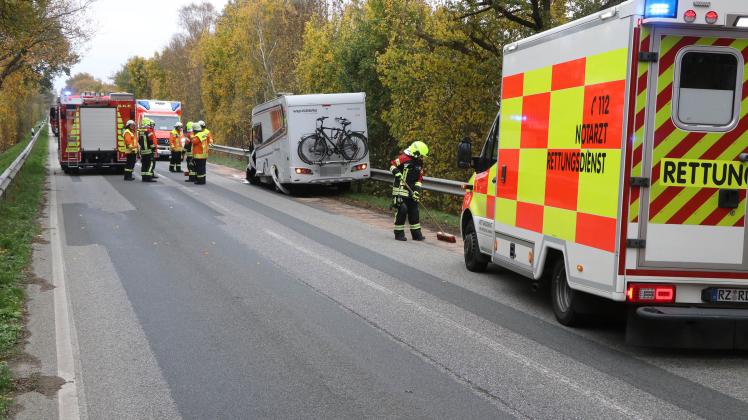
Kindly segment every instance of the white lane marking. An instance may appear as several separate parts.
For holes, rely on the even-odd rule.
[[[50,201],[49,208],[51,255],[52,263],[52,281],[55,287],[53,299],[54,303],[57,366],[58,376],[66,381],[58,393],[58,410],[59,418],[65,420],[69,419],[74,420],[80,419],[80,411],[78,394],[77,379],[75,374],[74,347],[73,341],[77,339],[74,333],[74,321],[70,318],[68,298],[65,279],[65,271],[60,233],[62,228],[58,221],[57,190],[54,171],[50,164],[49,173],[51,181]]]
[[[394,291],[364,277],[319,254],[299,245],[275,232],[268,230],[264,230],[267,234],[302,253],[335,269],[350,277],[355,279],[374,289],[392,297],[428,316],[451,327],[455,328],[476,339],[493,350],[515,360],[525,366],[547,377],[560,382],[566,385],[585,396],[595,399],[609,408],[631,418],[640,419],[649,418],[627,408],[599,393],[584,387],[572,379],[512,350],[507,347],[476,331],[458,323]]]

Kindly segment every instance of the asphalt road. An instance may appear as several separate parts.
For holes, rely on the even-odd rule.
[[[291,198],[242,183],[240,178],[210,166],[207,186],[186,184],[182,175],[165,173],[167,163],[159,163],[159,183],[124,182],[120,175],[90,174],[67,176],[56,168],[52,185],[59,232],[74,339],[79,410],[82,418],[482,418],[746,418],[748,414],[748,357],[741,353],[664,351],[626,347],[622,325],[613,321],[577,331],[556,324],[545,295],[530,292],[528,281],[496,268],[486,275],[466,272],[459,251],[434,243],[396,242],[386,224],[376,222],[379,216],[344,209],[332,199]]]

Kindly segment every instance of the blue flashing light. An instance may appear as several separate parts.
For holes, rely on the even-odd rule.
[[[145,100],[139,100],[138,99],[137,104],[141,106],[147,110],[150,110],[150,102]]]
[[[678,0],[646,0],[644,14],[645,18],[676,18],[678,9]]]
[[[179,102],[171,102],[171,107],[172,111],[175,111],[181,107],[181,103]]]
[[[72,92],[70,90],[66,90],[62,93],[66,96],[72,95],[71,94]]]

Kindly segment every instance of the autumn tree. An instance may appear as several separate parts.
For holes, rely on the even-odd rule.
[[[91,27],[79,24],[85,21],[84,9],[90,4],[91,0],[46,0],[44,1],[0,1],[0,151],[14,144],[26,135],[33,123],[47,113],[46,104],[52,100],[48,94],[55,76],[68,71],[71,66],[78,61],[77,50],[80,44],[87,39],[88,35],[85,28]]]
[[[295,61],[296,53],[302,46],[305,23],[323,16],[326,11],[324,2],[319,0],[278,1],[274,0],[257,0],[250,2],[233,2],[228,4],[216,22],[215,31],[200,43],[201,58],[203,63],[202,95],[206,119],[216,131],[221,133],[226,144],[241,145],[246,142],[251,111],[254,106],[273,98],[280,92],[296,92]]]
[[[68,69],[78,60],[76,45],[86,40],[88,36],[85,25],[79,25],[84,18],[83,13],[84,9],[91,4],[93,0],[47,0],[43,1],[0,1],[0,90],[10,76],[18,72],[23,72],[25,77],[34,76],[46,86],[50,86],[52,78],[57,74]]]

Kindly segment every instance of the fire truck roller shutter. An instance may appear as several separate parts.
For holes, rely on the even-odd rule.
[[[116,148],[117,129],[116,112],[116,108],[84,108],[80,109],[81,131],[81,142],[83,149],[87,151],[106,150],[112,150]]]

